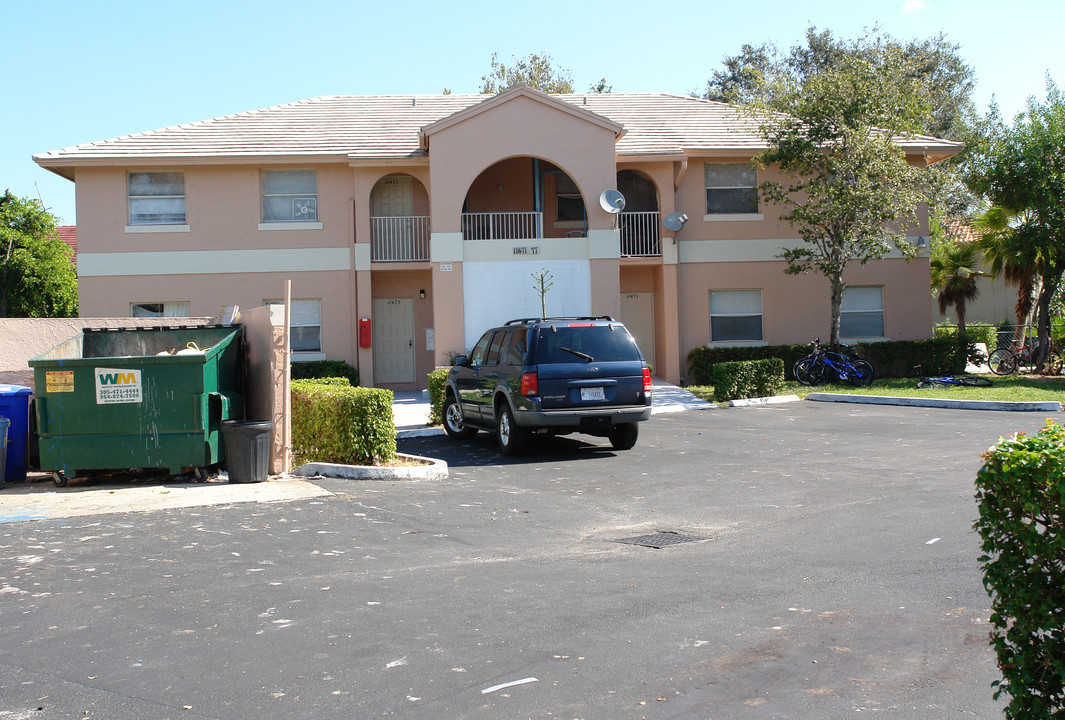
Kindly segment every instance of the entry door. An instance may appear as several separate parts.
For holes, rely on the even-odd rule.
[[[411,177],[387,177],[378,182],[373,193],[373,217],[410,217],[413,213]]]
[[[624,323],[636,340],[648,363],[654,366],[654,295],[651,291],[642,293],[623,293],[621,297],[620,318]]]
[[[374,299],[373,326],[374,370],[374,384],[391,383],[406,383],[413,382],[415,378],[415,355],[414,340],[413,299],[407,298]]]

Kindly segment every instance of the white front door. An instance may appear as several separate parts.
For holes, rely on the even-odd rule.
[[[621,297],[620,313],[619,317],[636,340],[648,363],[654,366],[654,294],[650,292],[643,293],[623,293]]]
[[[413,215],[412,187],[410,176],[384,178],[377,183],[373,192],[373,217],[407,217]]]
[[[409,298],[396,298],[384,299],[378,298],[374,300],[373,324],[374,384],[414,382],[415,377],[415,356],[414,339],[413,300]]]

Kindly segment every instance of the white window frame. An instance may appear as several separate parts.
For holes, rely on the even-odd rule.
[[[126,232],[188,232],[187,215],[187,185],[184,172],[175,170],[140,170],[138,171],[129,171],[126,176],[127,204],[127,217],[128,223],[125,228]],[[134,209],[137,204],[152,200],[161,200],[180,201],[180,219],[175,217],[155,220],[143,218],[152,213],[135,213]],[[132,185],[135,177],[147,177],[149,185],[153,176],[171,185],[177,185],[176,181],[180,180],[180,194],[135,193]],[[176,176],[168,181],[163,180],[163,175]]]
[[[764,219],[764,215],[759,212],[760,204],[758,193],[758,171],[749,162],[727,163],[708,163],[704,163],[705,209],[704,221],[755,221]],[[709,206],[710,202],[710,193],[715,190],[739,190],[748,189],[754,192],[755,208],[754,212],[731,212],[711,211]],[[732,185],[711,185],[710,173],[712,169],[720,169],[728,167],[739,169],[744,174],[750,173],[752,177],[752,184]]]
[[[293,298],[290,322],[290,329],[303,328],[317,328],[318,340],[317,349],[292,349],[291,359],[295,362],[306,361],[325,360],[326,356],[323,351],[322,315],[322,302],[320,298]],[[284,325],[284,301],[279,299],[267,299],[262,302],[271,309],[271,322],[276,326]],[[316,312],[312,311],[312,307],[316,307]],[[315,318],[318,322],[309,322]]]
[[[886,323],[884,304],[884,285],[871,285],[869,286],[849,286],[844,289],[841,308],[841,318],[840,333],[841,339],[867,341],[872,340],[885,339]],[[880,320],[880,333],[876,335],[856,335],[846,332],[844,323],[848,315],[854,316],[858,314],[868,315],[879,314]],[[854,300],[855,296],[858,292],[873,290],[879,291],[879,307],[867,302],[868,298],[872,297],[871,293],[865,292],[865,302]],[[848,294],[850,294],[852,307],[858,301],[861,307],[848,309]]]
[[[191,317],[190,312],[190,301],[151,301],[149,302],[134,302],[130,303],[130,317]],[[148,306],[160,306],[160,310],[156,312]]]
[[[766,345],[764,333],[764,300],[762,288],[729,288],[727,289],[713,289],[709,291],[708,300],[710,340],[709,345],[714,346],[759,346]],[[740,339],[730,339],[714,340],[714,330],[713,325],[715,317],[722,318],[747,318],[758,317],[759,323],[759,338]],[[758,301],[758,313],[748,311],[742,312],[714,312],[713,301],[715,293],[745,293],[749,294],[757,293]]]
[[[273,168],[260,170],[260,230],[322,229],[318,211],[318,177],[317,170],[310,168]],[[287,191],[266,191],[268,178],[277,178],[287,174],[293,177],[300,173],[305,173],[312,177],[314,182],[314,190]],[[277,204],[281,207],[289,207],[291,212],[272,217],[268,209],[268,200],[271,205]]]

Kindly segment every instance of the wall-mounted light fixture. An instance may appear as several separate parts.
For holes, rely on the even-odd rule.
[[[916,248],[923,248],[927,247],[927,239],[923,236],[919,236],[917,240]]]
[[[426,295],[426,293],[424,289],[420,289],[419,292],[419,298],[421,299],[425,299]]]
[[[503,192],[504,190],[504,185],[500,183],[497,186],[499,192]]]

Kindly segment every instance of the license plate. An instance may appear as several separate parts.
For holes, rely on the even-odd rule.
[[[581,401],[605,401],[605,391],[603,387],[585,387],[580,389],[581,393]]]

